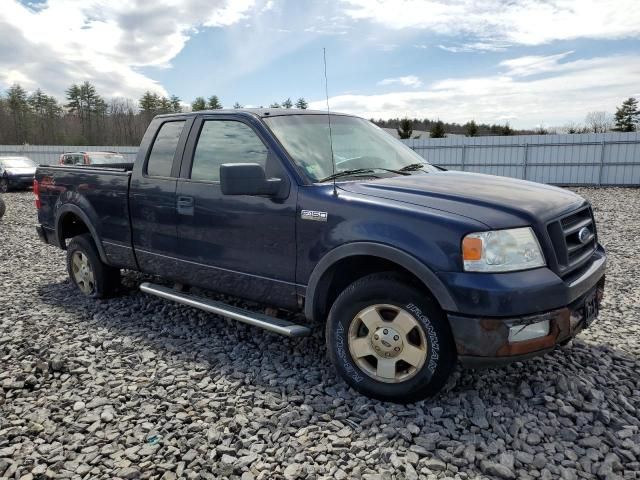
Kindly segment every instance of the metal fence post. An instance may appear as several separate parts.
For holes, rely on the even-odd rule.
[[[602,186],[602,179],[604,164],[606,142],[604,139],[601,143],[601,151],[599,169],[598,182],[598,186]]]
[[[523,175],[523,180],[527,180],[527,173],[528,153],[528,143],[525,143],[524,146],[524,156]]]
[[[466,144],[463,143],[462,148],[462,152],[461,167],[461,171],[465,171],[465,166],[466,148]]]

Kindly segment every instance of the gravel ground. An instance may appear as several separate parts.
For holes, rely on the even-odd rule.
[[[139,293],[135,288],[142,277],[128,272],[123,296],[106,301],[85,300],[68,284],[63,253],[39,242],[34,230],[35,216],[30,192],[5,194],[8,211],[0,223],[0,478],[238,478],[247,479],[344,478],[383,479],[402,478],[564,478],[635,479],[640,472],[640,260],[635,257],[640,237],[640,189],[578,189],[594,203],[601,238],[610,256],[604,307],[599,321],[570,345],[542,358],[496,370],[458,371],[443,393],[434,399],[407,406],[379,402],[355,394],[334,373],[325,356],[321,328],[309,339],[288,339]]]

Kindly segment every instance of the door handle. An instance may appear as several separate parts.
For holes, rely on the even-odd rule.
[[[193,197],[185,196],[177,196],[177,213],[184,215],[194,215],[194,201]]]

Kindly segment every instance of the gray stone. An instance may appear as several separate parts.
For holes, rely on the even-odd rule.
[[[516,477],[513,471],[509,468],[503,465],[496,463],[488,461],[481,461],[481,469],[485,474],[503,479],[515,479]]]
[[[122,478],[125,479],[136,479],[140,478],[141,474],[141,473],[138,469],[130,467],[126,467],[128,468],[124,468],[120,469],[117,473],[117,476]]]
[[[425,467],[434,472],[442,471],[446,470],[447,466],[446,463],[439,459],[435,458],[432,458],[427,460],[423,463]]]
[[[288,465],[285,469],[283,473],[285,480],[295,480],[302,477],[303,471],[302,465],[295,463]]]

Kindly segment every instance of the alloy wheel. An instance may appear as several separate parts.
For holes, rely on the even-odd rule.
[[[350,325],[348,338],[351,356],[363,372],[376,380],[387,383],[397,383],[405,381],[414,376],[422,367],[427,358],[428,346],[424,332],[417,320],[412,314],[397,306],[385,304],[376,304],[361,310],[353,319]]]
[[[86,294],[91,294],[95,289],[95,284],[93,271],[87,255],[80,251],[73,252],[72,261],[72,271],[74,280],[82,292]]]

